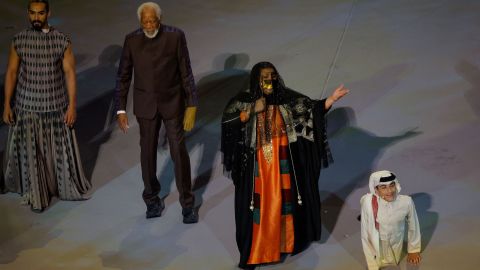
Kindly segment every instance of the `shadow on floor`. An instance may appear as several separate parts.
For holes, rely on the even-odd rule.
[[[386,149],[399,141],[411,138],[421,133],[412,129],[395,136],[383,137],[378,136],[366,130],[356,127],[356,119],[354,110],[347,107],[343,107],[332,110],[327,116],[329,124],[332,129],[329,129],[330,138],[329,142],[332,150],[335,164],[323,171],[320,180],[320,184],[322,203],[322,222],[326,231],[322,236],[321,243],[325,243],[332,234],[339,242],[347,236],[351,235],[358,231],[360,225],[356,219],[359,213],[355,210],[345,205],[346,198],[356,189],[367,185],[369,175],[374,168],[377,161]],[[346,221],[341,224],[337,224],[340,215],[350,218],[350,222]],[[353,222],[359,226],[350,226]]]

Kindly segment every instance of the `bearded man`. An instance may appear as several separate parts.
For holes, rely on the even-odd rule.
[[[147,207],[146,218],[160,217],[165,206],[163,200],[158,197],[161,187],[156,175],[157,148],[161,124],[165,124],[166,134],[169,142],[170,154],[174,164],[175,178],[182,208],[183,223],[195,223],[199,220],[194,207],[194,196],[191,186],[191,173],[189,156],[185,144],[184,130],[189,131],[193,128],[196,112],[197,94],[193,76],[184,32],[176,27],[161,24],[161,9],[156,3],[146,2],[139,6],[137,13],[141,27],[126,36],[117,76],[116,100],[117,108],[117,121],[121,131],[128,132],[128,119],[126,113],[127,98],[132,78],[132,72],[134,75],[133,110],[140,128],[141,165],[144,188],[142,196]]]
[[[48,0],[29,0],[28,5],[28,15],[31,27],[15,35],[11,44],[5,81],[5,101],[3,115],[3,121],[10,126],[4,158],[4,171],[6,190],[22,194],[24,204],[30,205],[33,211],[42,212],[49,204],[52,196],[57,196],[63,200],[82,200],[87,198],[86,194],[92,185],[84,176],[73,126],[76,119],[76,78],[74,57],[70,40],[67,36],[48,24],[50,13]]]

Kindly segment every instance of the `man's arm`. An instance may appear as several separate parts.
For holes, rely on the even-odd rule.
[[[133,63],[131,54],[129,46],[126,38],[123,46],[122,53],[120,60],[119,68],[117,74],[116,86],[115,93],[115,104],[117,111],[117,122],[120,129],[125,133],[126,133],[129,127],[128,124],[128,118],[126,114],[126,110],[127,100],[129,90],[132,78],[133,68]]]
[[[67,125],[71,127],[74,123],[76,119],[76,95],[77,91],[76,86],[76,81],[75,62],[73,52],[71,46],[72,45],[68,45],[65,51],[63,60],[62,65],[66,80],[66,84],[69,102],[66,114],[65,115],[64,121]]]
[[[196,112],[196,108],[198,104],[197,94],[197,90],[195,84],[193,74],[191,67],[190,59],[187,45],[185,36],[183,32],[180,32],[180,39],[179,44],[177,50],[177,58],[178,56],[180,74],[182,79],[182,85],[185,92],[187,108],[186,109],[183,123],[184,125],[184,130],[189,131],[193,128],[195,122]]]
[[[187,107],[196,107],[198,104],[197,94],[197,90],[195,85],[193,73],[191,68],[191,64],[187,45],[185,35],[183,32],[180,32],[180,39],[179,44],[177,50],[177,58],[178,56],[180,74],[182,79],[182,85],[186,95],[186,101]]]
[[[13,112],[11,108],[11,101],[15,88],[16,83],[17,81],[18,71],[20,63],[20,58],[17,53],[14,47],[13,42],[10,47],[7,69],[5,76],[4,97],[5,98],[4,103],[3,121],[7,124],[14,124],[14,117]]]

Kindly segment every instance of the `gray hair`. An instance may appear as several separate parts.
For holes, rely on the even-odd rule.
[[[161,13],[162,13],[161,9],[159,5],[153,2],[145,2],[138,7],[137,12],[138,18],[140,22],[141,20],[141,14],[144,8],[148,7],[154,9],[156,13],[158,19],[160,20],[161,18]]]

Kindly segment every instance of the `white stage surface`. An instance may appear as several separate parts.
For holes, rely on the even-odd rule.
[[[430,270],[448,269],[463,270],[478,269],[480,261],[479,161],[480,139],[480,2],[476,0],[335,0],[270,1],[180,0],[159,2],[164,11],[164,23],[181,27],[186,33],[194,74],[201,95],[196,127],[187,136],[200,220],[198,224],[186,225],[181,222],[181,212],[168,150],[162,147],[158,148],[158,174],[163,186],[160,196],[165,197],[166,208],[161,218],[145,220],[145,208],[141,196],[142,187],[139,150],[139,131],[129,104],[130,128],[127,134],[121,133],[109,117],[119,55],[125,35],[138,27],[136,8],[142,2],[126,0],[51,1],[51,24],[71,36],[77,60],[79,116],[76,128],[86,172],[94,186],[92,199],[80,202],[55,201],[44,213],[36,214],[20,204],[20,196],[11,193],[0,196],[0,269],[75,269],[132,270],[155,269],[236,269],[239,257],[236,245],[233,202],[234,186],[223,174],[219,149],[221,112],[229,98],[244,88],[249,70],[256,62],[267,60],[275,64],[288,86],[314,98],[326,97],[341,82],[351,89],[350,94],[339,102],[328,115],[330,141],[335,163],[322,172],[319,182],[322,204],[323,233],[321,241],[314,243],[303,253],[288,258],[281,264],[259,267],[263,269],[335,270],[366,269],[360,239],[359,198],[368,191],[368,176],[373,170],[388,169],[396,173],[402,184],[402,193],[413,196],[422,228],[423,261],[419,267],[407,266],[404,259],[400,268]],[[2,0],[0,4],[0,72],[2,85],[10,42],[13,35],[28,26],[25,1]],[[7,128],[4,124],[0,127],[1,149],[3,153]]]

